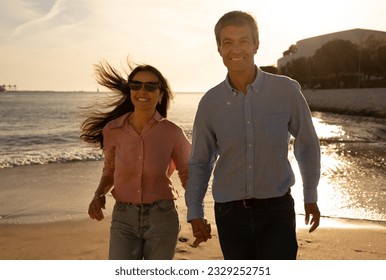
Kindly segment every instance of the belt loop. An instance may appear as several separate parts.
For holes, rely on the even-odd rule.
[[[243,201],[243,207],[246,208],[252,208],[249,206],[247,206],[246,201],[245,199],[241,200]]]

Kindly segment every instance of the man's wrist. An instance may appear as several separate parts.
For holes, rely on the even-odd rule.
[[[96,192],[94,195],[93,201],[94,200],[96,200],[100,198],[105,196],[106,195],[102,193],[102,194]]]

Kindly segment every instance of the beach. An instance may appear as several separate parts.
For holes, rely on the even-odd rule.
[[[79,141],[79,106],[90,104],[104,94],[67,92],[61,93],[18,93],[2,95],[0,107],[2,129],[0,135],[0,260],[106,260],[108,256],[109,230],[114,199],[108,195],[104,221],[98,222],[88,218],[87,209],[100,178],[103,158],[99,149],[94,149]],[[322,174],[318,189],[318,204],[322,214],[320,227],[310,235],[304,223],[301,180],[299,172],[291,151],[289,157],[297,182],[292,188],[297,216],[298,249],[298,260],[386,260],[386,188],[385,119],[359,116],[314,112],[314,122],[321,142],[322,156]],[[174,260],[222,260],[214,217],[212,195],[209,190],[206,196],[206,217],[212,225],[212,239],[196,248],[192,247],[193,239],[190,226],[186,221],[186,208],[183,197],[184,191],[175,173],[172,179],[181,196],[177,199],[181,228]],[[178,94],[169,117],[183,128],[187,136],[191,137],[193,119],[202,94],[194,93]],[[323,94],[329,94],[327,99],[352,112],[362,111],[362,106],[369,105],[360,98],[352,98],[349,103],[341,101],[347,93],[343,92],[339,95],[318,90],[309,94],[311,105],[318,104],[331,109],[330,103],[321,104]],[[371,92],[367,100],[377,104],[371,107],[383,112],[385,101],[382,89]],[[352,93],[362,97],[363,92],[358,90]],[[14,108],[19,108],[16,115]],[[5,262],[0,262],[3,268]]]
[[[97,222],[92,220],[70,221],[57,222],[45,224],[33,224],[29,225],[5,224],[0,225],[1,232],[0,239],[0,260],[106,260],[108,256],[109,230],[110,217],[106,217],[103,221]],[[322,219],[320,228],[310,234],[306,228],[302,226],[298,229],[298,241],[299,245],[298,260],[386,260],[386,227],[377,223],[367,222],[356,222],[344,220],[329,221]],[[181,221],[182,226],[174,260],[221,260],[222,256],[218,240],[216,228],[212,217],[208,217],[212,224],[212,239],[195,248],[191,246],[193,239],[189,226],[185,221]]]
[[[106,217],[103,221],[99,222],[87,218],[87,207],[100,176],[101,162],[91,161],[90,162],[62,163],[37,166],[25,166],[14,168],[0,169],[1,184],[12,187],[21,183],[28,184],[28,188],[32,190],[37,189],[43,185],[55,185],[57,189],[64,189],[69,186],[74,192],[68,192],[67,202],[69,210],[76,199],[84,202],[84,208],[76,215],[67,215],[72,218],[54,219],[50,222],[38,223],[9,223],[4,212],[0,214],[0,245],[0,260],[106,260],[108,256],[109,228],[111,217],[111,210],[115,200],[109,195],[107,201]],[[298,260],[386,260],[386,223],[371,221],[322,217],[320,226],[314,233],[308,233],[308,227],[304,225],[304,215],[297,215],[299,249],[298,254]],[[175,174],[172,181],[181,194],[177,201],[180,218],[181,230],[174,260],[221,260],[222,256],[213,214],[213,201],[210,191],[206,197],[206,217],[212,225],[212,239],[195,248],[191,245],[193,241],[190,226],[186,221],[186,209],[183,196],[183,190]]]

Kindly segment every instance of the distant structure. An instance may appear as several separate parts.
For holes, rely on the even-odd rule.
[[[4,85],[0,85],[0,92],[13,91],[17,91],[17,85],[8,85],[2,84]],[[8,91],[7,89],[8,87]]]
[[[302,57],[310,57],[314,55],[317,49],[318,49],[328,42],[330,41],[339,39],[351,41],[352,43],[359,44],[369,37],[373,37],[377,39],[386,40],[386,32],[378,31],[374,30],[360,29],[351,29],[353,30],[342,31],[309,38],[298,41],[295,45],[290,46],[289,50],[285,51],[282,58],[277,61],[277,68],[283,67],[290,61]]]

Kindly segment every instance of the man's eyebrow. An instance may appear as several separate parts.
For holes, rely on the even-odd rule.
[[[228,40],[231,41],[235,40],[229,37],[225,37],[220,41],[226,41]],[[249,41],[250,37],[249,36],[245,36],[238,39],[243,40],[248,39]]]

